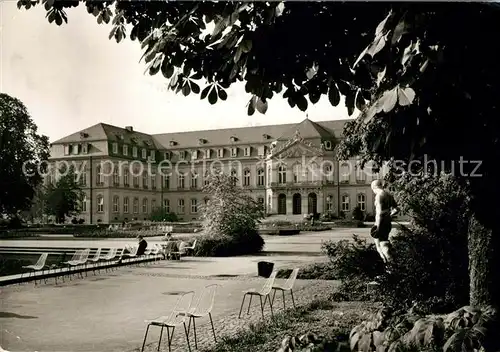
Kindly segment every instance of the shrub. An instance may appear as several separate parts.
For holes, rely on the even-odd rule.
[[[362,211],[360,206],[358,205],[353,209],[353,213],[352,216],[353,220],[362,221],[364,220],[364,212]]]
[[[258,203],[239,189],[236,184],[236,177],[217,172],[209,176],[208,184],[202,189],[211,196],[206,206],[202,206],[202,219],[203,233],[199,238],[195,251],[195,255],[202,256],[223,256],[251,254],[261,251],[264,245],[264,241],[258,232],[257,224],[264,215],[262,204]]]
[[[71,221],[72,224],[78,224],[78,221],[74,216]]]
[[[329,258],[332,272],[332,276],[341,281],[339,292],[340,296],[347,300],[355,300],[367,298],[366,293],[366,283],[372,280],[383,272],[384,268],[383,263],[373,243],[368,244],[366,239],[363,239],[353,234],[353,241],[343,240],[337,242],[331,241],[324,242],[321,249],[326,253]]]
[[[297,278],[303,280],[336,280],[337,278],[334,270],[328,261],[327,263],[317,263],[308,265],[304,267],[300,268]],[[277,278],[288,278],[292,272],[293,269],[280,269],[277,275]]]
[[[78,220],[78,224],[84,224],[84,222],[85,222],[83,218],[81,218]]]
[[[499,346],[498,340],[495,335],[498,330],[498,316],[496,310],[490,307],[476,308],[465,306],[449,314],[443,315],[424,315],[415,308],[403,314],[385,308],[380,310],[372,319],[365,321],[353,328],[350,334],[350,341],[351,349],[362,352],[378,350],[393,351],[442,351],[447,352],[464,351],[497,350]]]

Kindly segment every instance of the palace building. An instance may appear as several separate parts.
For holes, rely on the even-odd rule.
[[[366,213],[374,214],[373,195],[369,183],[380,176],[356,169],[356,161],[338,161],[335,157],[336,146],[342,138],[342,131],[346,120],[321,121],[316,122],[306,119],[298,124],[289,124],[158,134],[147,134],[135,131],[131,126],[123,128],[100,123],[51,143],[50,167],[46,177],[46,183],[54,182],[62,164],[73,165],[79,182],[85,194],[79,217],[84,219],[86,223],[115,223],[134,220],[149,220],[152,210],[162,206],[165,211],[176,213],[179,219],[185,221],[197,220],[200,216],[200,206],[209,199],[202,190],[208,173],[212,170],[219,169],[237,176],[239,186],[256,200],[264,204],[267,213],[302,216],[306,214],[330,212],[337,216],[342,210],[348,217],[357,204]]]

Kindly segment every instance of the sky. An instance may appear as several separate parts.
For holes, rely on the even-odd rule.
[[[246,105],[251,96],[245,92],[243,84],[238,84],[228,90],[228,99],[212,106],[197,95],[184,96],[165,89],[168,82],[161,74],[154,76],[144,73],[146,65],[139,61],[142,53],[139,43],[126,40],[119,43],[107,38],[112,25],[98,25],[95,17],[87,13],[84,6],[67,10],[68,23],[61,26],[48,23],[43,5],[27,11],[17,9],[16,0],[0,0],[0,91],[19,99],[25,104],[39,131],[53,141],[97,123],[102,122],[122,127],[133,126],[135,130],[149,134],[299,122],[307,117],[314,121],[349,118],[343,101],[335,108],[330,105],[327,98],[323,97],[316,105],[311,105],[306,112],[290,108],[286,100],[278,96],[269,101],[269,108],[265,115],[256,112],[253,116],[247,116]]]

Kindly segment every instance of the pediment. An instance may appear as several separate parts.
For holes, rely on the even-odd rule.
[[[282,148],[277,147],[277,150],[272,152],[270,156],[273,158],[277,157],[282,158],[300,158],[303,156],[309,157],[322,156],[323,154],[323,150],[308,143],[302,140],[298,140],[290,144],[286,144],[282,146]]]

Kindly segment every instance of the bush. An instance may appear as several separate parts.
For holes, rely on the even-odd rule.
[[[355,220],[337,220],[333,222],[333,227],[348,228],[360,228],[365,227],[365,226],[363,221]]]
[[[358,204],[353,210],[353,214],[352,216],[353,220],[362,221],[364,220],[365,216],[364,217],[364,212],[362,211],[360,206]]]
[[[343,240],[337,242],[331,241],[323,242],[322,249],[329,257],[332,276],[341,281],[338,294],[346,300],[356,300],[368,298],[366,291],[366,283],[373,280],[384,271],[384,265],[373,243],[368,244],[366,239],[363,239],[353,234],[353,241]]]
[[[78,224],[78,220],[76,218],[72,218],[71,223],[74,224]]]
[[[303,280],[336,280],[335,272],[331,264],[327,262],[328,263],[317,263],[308,265],[304,267],[299,270],[297,278]],[[277,278],[285,279],[289,277],[293,269],[280,269],[277,275]]]
[[[427,315],[414,308],[403,314],[386,308],[382,309],[372,319],[365,321],[353,328],[350,334],[350,341],[351,349],[356,351],[365,352],[377,350],[392,351],[443,351],[448,352],[489,350],[496,351],[500,347],[496,335],[499,328],[498,323],[498,316],[496,310],[490,307],[476,308],[465,306],[449,314],[443,315]]]
[[[263,206],[239,190],[236,184],[236,177],[218,172],[209,176],[209,183],[202,189],[211,196],[207,205],[202,207],[202,218],[203,234],[199,237],[195,251],[195,255],[202,256],[226,256],[258,253],[263,249],[264,241],[258,232],[257,222],[264,217]]]

